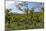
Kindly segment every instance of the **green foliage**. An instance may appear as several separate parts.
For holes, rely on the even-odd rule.
[[[7,11],[5,17],[6,21],[5,19],[6,23],[5,24],[6,29],[11,30],[16,30],[29,29],[34,29],[38,28],[36,29],[40,28],[44,28],[44,16],[43,12],[35,13],[33,10],[29,12],[31,13],[27,16],[28,15],[22,15],[24,14],[20,15],[21,14],[16,15],[18,14],[14,15],[10,13],[9,12],[11,11]]]

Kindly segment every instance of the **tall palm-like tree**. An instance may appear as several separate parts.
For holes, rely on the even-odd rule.
[[[19,3],[18,8],[21,12],[22,11],[28,15],[28,3],[26,2],[21,2],[23,3]],[[23,9],[22,10],[22,8],[23,8]]]

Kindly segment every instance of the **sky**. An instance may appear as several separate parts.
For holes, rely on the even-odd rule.
[[[22,11],[18,10],[19,9],[15,6],[18,4],[23,2],[21,2],[11,1],[6,1],[6,9],[10,9],[8,8],[12,9],[12,12],[24,13]],[[30,8],[30,9],[35,6],[36,10],[35,8],[35,12],[39,12],[40,10],[40,8],[38,10],[38,6],[39,7],[44,7],[44,3],[42,2],[28,2],[28,8]],[[36,7],[37,5],[37,9]]]

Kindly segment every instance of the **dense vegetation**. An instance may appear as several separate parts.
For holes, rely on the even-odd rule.
[[[25,6],[27,8],[23,9],[25,10],[21,9],[21,7],[18,7],[19,10],[24,12],[26,14],[21,14],[14,12],[15,13],[10,12],[13,10],[9,9],[6,9],[5,12],[5,26],[6,30],[20,30],[31,29],[35,29],[44,28],[44,7],[39,8],[41,9],[40,12],[34,12],[34,7],[29,10],[28,6],[27,5],[26,3],[23,3],[23,5],[21,4],[19,4],[23,6],[22,7]],[[25,5],[25,4],[26,4],[26,5]]]
[[[20,29],[18,30],[25,29],[33,29],[37,28],[35,29],[39,28],[43,28],[44,26],[44,14],[43,9],[44,9],[43,7],[42,12],[34,12],[30,11],[31,13],[27,15],[28,14],[20,14],[10,13],[10,9],[6,9],[5,12],[6,10],[5,15],[5,19],[6,25],[6,29],[11,29],[16,30]],[[15,14],[15,15],[14,16],[14,14]]]

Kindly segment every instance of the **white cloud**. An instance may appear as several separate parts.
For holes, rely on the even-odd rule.
[[[10,5],[14,3],[14,1],[6,1],[6,8],[10,8],[12,6]]]
[[[6,1],[6,8],[9,9],[9,8],[13,9],[11,12],[23,13],[23,12],[16,9],[13,4],[17,4],[22,2],[12,1]],[[15,9],[15,10],[14,11],[14,9]],[[16,10],[17,10],[17,11],[16,12]]]

